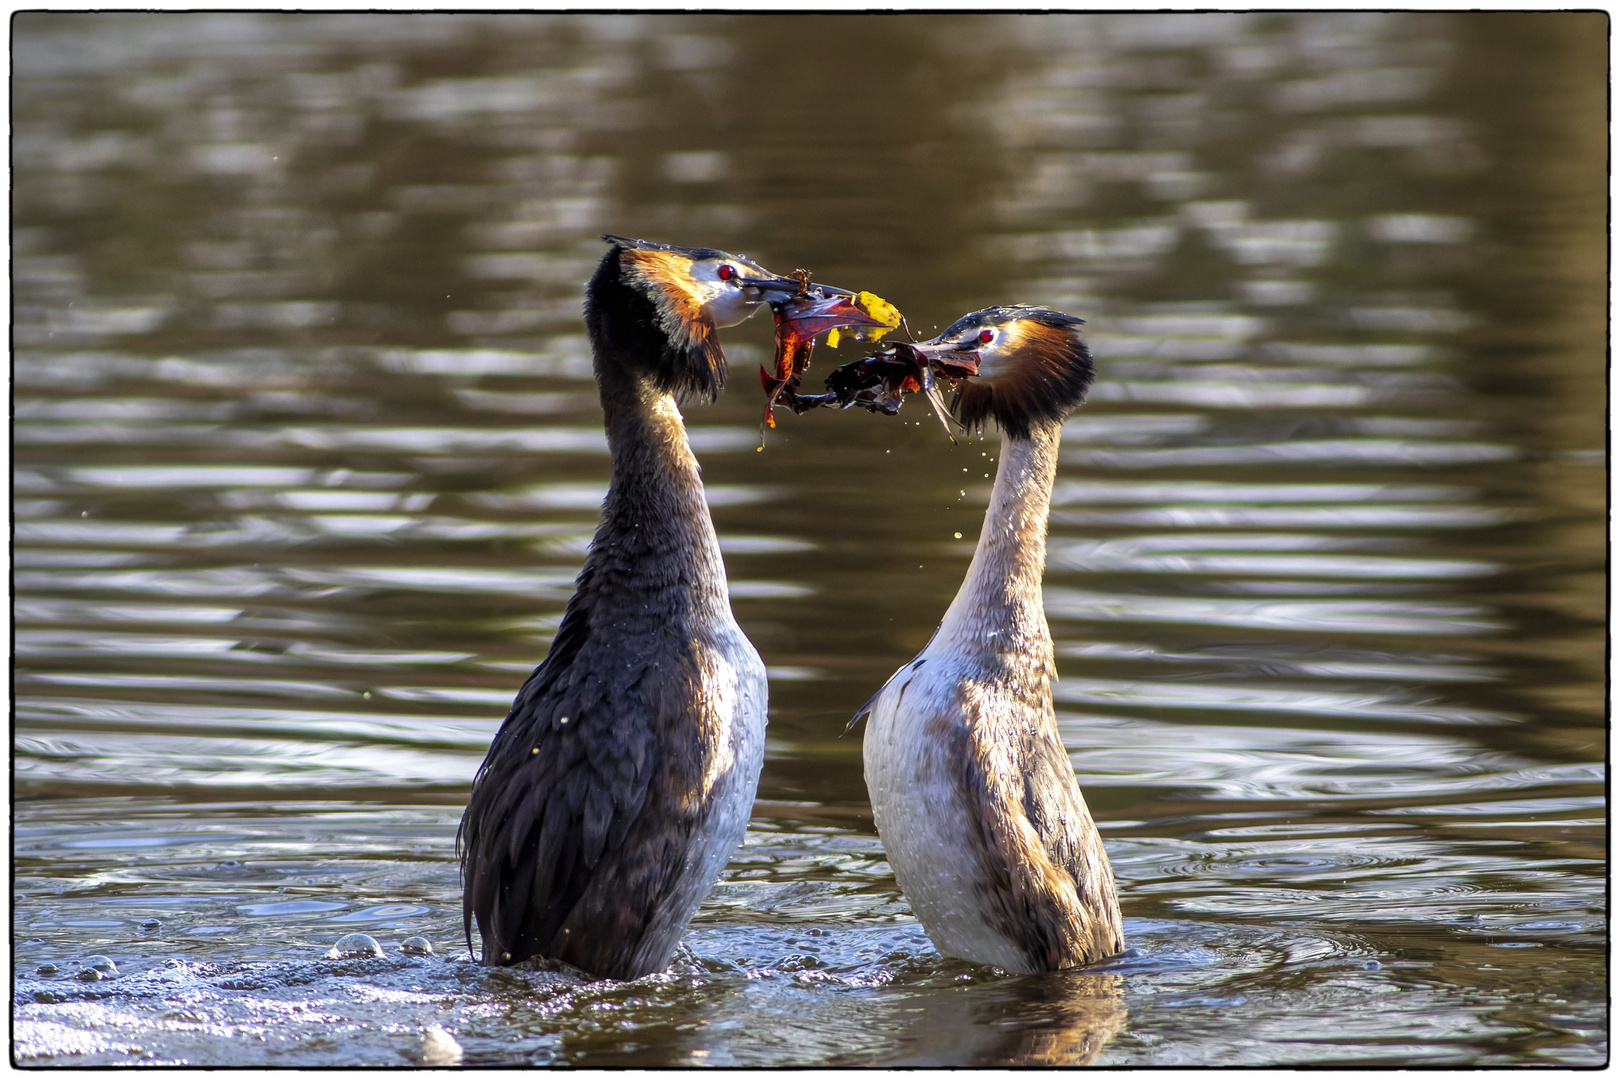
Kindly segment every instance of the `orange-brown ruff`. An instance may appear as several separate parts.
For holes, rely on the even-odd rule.
[[[878,829],[898,882],[931,939],[942,953],[1021,972],[1069,968],[1122,952],[1121,920],[1111,867],[1057,731],[1052,700],[1053,648],[1040,597],[1048,510],[1063,416],[1081,401],[1093,375],[1090,357],[1079,337],[1080,320],[1044,309],[994,308],[964,318],[926,346],[980,352],[982,378],[962,384],[957,405],[971,423],[994,418],[1003,429],[1001,458],[989,510],[967,578],[926,649],[893,676],[866,707],[865,773]]]
[[[688,354],[688,362],[706,369],[723,386],[725,363],[715,324],[704,310],[704,296],[694,288],[691,279],[692,259],[685,254],[671,251],[626,249],[620,253],[620,276],[624,284],[650,301],[656,314],[656,327],[668,341],[668,352]]]

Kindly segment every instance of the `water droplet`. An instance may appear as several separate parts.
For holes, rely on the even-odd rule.
[[[384,953],[381,947],[374,938],[364,934],[355,933],[340,937],[326,956],[331,959],[366,957],[382,957]]]
[[[403,940],[400,944],[400,952],[410,955],[432,955],[433,951],[431,943],[428,939],[422,936],[412,936]]]

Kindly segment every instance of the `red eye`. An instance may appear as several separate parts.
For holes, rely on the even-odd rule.
[[[722,264],[717,271],[717,275],[721,281],[729,281],[735,277],[737,273],[736,268],[728,264]]]
[[[991,342],[995,339],[995,331],[987,329],[980,333],[979,338],[980,342],[987,344]]]

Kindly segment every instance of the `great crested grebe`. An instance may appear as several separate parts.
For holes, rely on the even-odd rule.
[[[534,956],[562,961],[598,977],[629,979],[666,968],[680,935],[744,834],[762,765],[767,708],[767,671],[732,615],[720,551],[675,395],[713,401],[722,388],[727,366],[715,331],[742,322],[762,306],[804,296],[805,280],[776,277],[748,259],[707,248],[682,248],[607,235],[611,245],[586,288],[585,314],[611,455],[611,480],[601,520],[549,654],[521,688],[478,773],[459,830],[466,935],[476,919],[487,964],[509,965]]]
[[[1002,430],[1000,461],[981,536],[965,580],[928,646],[888,681],[861,713],[870,717],[864,741],[865,776],[877,827],[897,882],[939,952],[1021,973],[1079,966],[1117,954],[1125,948],[1112,869],[1057,731],[1052,701],[1053,649],[1041,593],[1048,514],[1063,418],[1083,400],[1095,373],[1077,318],[1042,308],[1005,305],[965,316],[916,350],[933,359],[978,359],[978,376],[959,382],[955,405],[962,422],[975,427],[993,418]]]

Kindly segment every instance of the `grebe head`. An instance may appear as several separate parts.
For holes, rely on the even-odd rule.
[[[1084,400],[1094,378],[1094,363],[1080,333],[1085,320],[1050,309],[1021,305],[990,307],[960,318],[934,339],[917,344],[917,350],[933,358],[977,358],[978,375],[960,379],[952,405],[964,425],[976,429],[992,418],[1014,438],[1027,438],[1033,424],[1061,420]]]
[[[750,259],[711,248],[688,248],[610,235],[602,238],[612,244],[587,289],[586,321],[599,355],[605,352],[640,366],[658,389],[713,400],[724,386],[727,365],[715,331],[742,323],[763,306],[786,301],[802,291],[801,281],[774,275]]]

